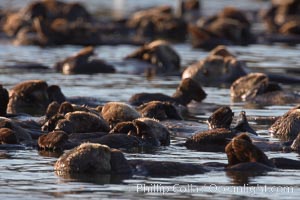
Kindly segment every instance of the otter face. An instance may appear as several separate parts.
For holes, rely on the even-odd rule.
[[[29,81],[26,81],[19,84],[10,90],[10,96],[8,106],[8,112],[13,113],[27,113],[33,115],[41,115],[45,114],[45,112],[49,103],[49,101],[47,91],[47,87],[48,87],[46,82],[39,80],[33,80]]]

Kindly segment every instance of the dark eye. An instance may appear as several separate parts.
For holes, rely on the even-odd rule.
[[[207,69],[203,69],[203,73],[206,77],[207,75],[208,77],[209,73]]]

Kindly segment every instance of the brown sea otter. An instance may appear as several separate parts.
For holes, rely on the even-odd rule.
[[[193,100],[201,102],[206,96],[206,94],[200,85],[200,84],[189,78],[187,78],[182,80],[175,93],[171,97],[161,93],[139,93],[134,95],[129,99],[129,103],[136,106],[152,101],[165,101],[177,104],[186,105],[192,101]]]
[[[281,1],[273,0],[270,8],[261,12],[261,16],[268,33],[266,36],[266,40],[269,42],[281,42],[291,44],[295,44],[300,42],[300,5],[299,1],[295,0],[285,1]]]
[[[240,114],[239,119],[236,126],[232,128],[230,126],[233,119],[234,114],[230,108],[226,106],[223,106],[218,109],[210,116],[208,120],[209,130],[205,131],[201,131],[196,133],[191,137],[187,139],[184,145],[189,149],[193,149],[201,151],[224,151],[225,147],[228,143],[230,139],[242,132],[247,132],[254,135],[258,134],[252,129],[248,123],[245,112],[243,110]]]
[[[117,123],[127,121],[131,121],[140,117],[142,116],[134,109],[134,108],[127,104],[119,102],[108,102],[102,107],[101,114],[105,121],[106,120],[109,124],[112,129]]]
[[[114,73],[115,71],[114,67],[106,63],[102,60],[96,59],[90,59],[91,56],[94,55],[94,48],[90,46],[84,48],[76,54],[73,56],[69,57],[64,60],[57,63],[56,62],[55,69],[58,71],[63,73],[64,74],[84,74],[103,73]]]
[[[138,111],[141,115],[143,117],[153,118],[158,120],[173,119],[177,120],[181,120],[183,119],[180,113],[177,109],[172,103],[168,102],[154,101],[150,101],[150,102],[140,105],[137,109]]]
[[[215,169],[222,170],[257,171],[267,171],[274,170],[274,165],[268,160],[267,156],[256,147],[251,144],[251,140],[244,135],[242,135],[237,138],[233,139],[227,148],[229,163],[238,163],[236,164],[230,164],[226,167],[223,163],[211,163],[197,164],[163,161],[135,160],[127,160],[122,152],[118,150],[112,149],[104,145],[91,143],[85,143],[63,154],[57,161],[54,166],[55,173],[60,176],[76,174],[121,174],[149,176],[177,176],[197,174],[201,174]],[[291,160],[289,159],[275,158],[271,160],[279,166],[286,167],[285,163],[282,166],[282,162],[286,162],[293,163],[293,169],[297,169],[299,166],[299,161]],[[245,144],[246,146],[241,146],[241,144]]]
[[[278,119],[275,121],[273,125],[269,128],[269,132],[275,136],[277,136],[283,140],[285,141],[289,140],[293,140],[299,135],[300,129],[300,106],[297,106],[291,109]],[[297,148],[295,146],[297,143],[295,143],[293,148]]]
[[[245,14],[241,11],[233,7],[226,7],[216,15],[210,17],[206,19],[202,18],[198,21],[197,26],[189,26],[189,32],[192,38],[192,43],[193,47],[200,48],[208,49],[209,50],[216,47],[218,45],[246,45],[255,42],[255,38],[251,32],[251,25]]]
[[[146,38],[150,40],[150,41],[155,39],[160,38],[176,41],[182,41],[186,38],[187,26],[184,20],[175,16],[171,7],[169,6],[159,6],[161,7],[156,7],[136,12],[128,19],[126,23],[127,27],[132,28],[136,30],[136,38]]]
[[[231,97],[233,101],[248,101],[262,105],[269,104],[273,105],[274,104],[283,104],[300,102],[300,97],[298,94],[291,92],[287,92],[283,90],[279,84],[270,81],[267,75],[262,73],[251,73],[247,75],[240,78],[233,82],[230,88]]]
[[[52,86],[48,87],[48,85],[45,81],[41,80],[29,80],[20,83],[14,86],[9,92],[9,101],[7,107],[7,112],[14,114],[21,113],[25,113],[33,115],[41,115],[45,114],[45,112],[50,101],[59,101],[59,102],[63,101],[65,97],[60,90],[58,86]],[[57,89],[52,90],[51,87],[55,87]]]
[[[274,165],[268,158],[259,148],[254,145],[253,145],[251,140],[247,134],[240,134],[232,139],[230,143],[226,145],[225,151],[227,155],[228,159],[228,166],[229,168],[233,166],[241,163],[256,162],[263,164],[270,167],[275,167]]]
[[[233,54],[229,52],[225,46],[218,46],[214,49],[213,49],[207,57],[187,67],[184,71],[182,75],[182,79],[190,78],[201,84],[206,85],[220,85],[225,84],[223,85],[231,84],[239,78],[248,74],[250,70],[247,68],[246,63],[237,59]],[[296,77],[292,77],[283,75],[271,74],[266,75],[270,81],[275,82],[283,83],[296,84],[300,83],[300,79]]]
[[[147,68],[138,70],[141,73],[146,73],[147,76],[158,75],[172,75],[179,74],[180,66],[180,57],[176,51],[171,47],[169,43],[163,40],[157,40],[150,43],[144,45],[125,57],[126,61],[141,61],[147,63],[145,67]]]
[[[7,109],[8,113],[26,113],[36,115],[43,115],[49,103],[49,101],[47,91],[48,86],[46,82],[41,80],[29,80],[31,81],[26,81],[18,84],[11,89],[9,93],[9,100],[8,107]]]
[[[19,142],[15,132],[12,129],[8,128],[0,128],[0,144],[18,144]]]

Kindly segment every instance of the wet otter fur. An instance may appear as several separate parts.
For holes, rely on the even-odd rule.
[[[65,132],[61,131],[54,131],[49,133],[41,135],[38,139],[38,146],[40,149],[49,150],[53,150],[53,151],[57,150],[61,150],[65,149],[65,144],[66,144],[68,139],[68,135]]]
[[[154,101],[150,101],[150,102],[143,104],[137,108],[142,117],[153,118],[158,120],[173,119],[177,120],[181,120],[183,119],[179,112],[178,112],[176,108],[172,103],[168,102]]]
[[[192,149],[200,151],[215,151],[224,152],[225,146],[229,143],[229,139],[231,139],[241,132],[247,132],[256,135],[258,134],[252,129],[248,123],[245,112],[241,111],[236,127],[230,128],[230,127],[234,114],[231,109],[227,106],[223,106],[218,109],[209,117],[208,122],[209,128],[210,130],[198,132],[191,137],[186,140],[185,145],[188,149]]]
[[[100,131],[107,132],[109,131],[109,127],[105,120],[99,115],[97,115],[93,113],[81,111],[76,111],[74,112],[70,112],[65,115],[65,119],[70,121],[73,124],[74,132],[80,133],[91,132],[95,132]]]
[[[230,88],[231,96],[233,101],[248,101],[253,103],[266,105],[281,104],[300,102],[300,95],[292,92],[288,92],[284,91],[278,83],[271,82],[266,74],[262,73],[251,73],[247,75],[242,77],[241,77],[234,82],[233,83]]]
[[[82,74],[103,73],[114,73],[115,71],[114,67],[108,64],[107,64],[102,60],[96,59],[92,59],[91,61],[90,57],[96,53],[94,53],[94,49],[92,46],[88,46],[79,51],[78,53],[73,56],[69,57],[64,60],[57,63],[56,62],[55,69],[58,71],[63,73],[64,74]]]
[[[117,123],[125,121],[131,121],[140,117],[141,117],[139,113],[132,107],[129,105],[125,103],[117,102],[108,102],[102,107],[101,114],[105,121],[109,124],[112,129]]]
[[[134,95],[129,99],[129,103],[136,106],[152,101],[156,101],[169,102],[177,104],[186,105],[192,101],[193,100],[200,102],[207,97],[205,92],[199,84],[193,80],[189,78],[187,78],[182,80],[177,88],[175,93],[171,97],[164,94],[158,93],[138,93]]]
[[[291,109],[282,116],[275,121],[269,129],[269,132],[275,136],[276,136],[283,140],[284,141],[293,140],[298,136],[300,128],[300,106],[297,106]]]
[[[273,163],[269,160],[267,156],[257,147],[253,145],[251,140],[247,134],[240,134],[232,139],[230,143],[225,147],[225,151],[227,155],[228,159],[228,167],[229,167],[242,163],[253,162],[257,162],[265,165],[270,167],[274,167]]]
[[[7,128],[0,128],[0,144],[18,144],[19,142],[17,137],[15,131],[11,130],[13,129]]]
[[[56,162],[54,167],[55,171],[58,171],[64,173],[111,173],[111,152],[110,148],[105,145],[89,143],[85,143],[63,154]]]
[[[157,40],[143,46],[132,53],[126,56],[125,59],[137,59],[154,65],[156,67],[152,69],[145,69],[145,72],[151,72],[157,75],[162,74],[175,74],[179,73],[180,65],[180,57],[176,51],[165,41],[161,40]]]
[[[7,111],[14,114],[19,113],[26,113],[34,115],[42,115],[44,114],[49,103],[49,101],[47,91],[48,86],[46,82],[41,80],[31,80],[23,82],[22,82],[13,87],[9,92],[9,101]]]

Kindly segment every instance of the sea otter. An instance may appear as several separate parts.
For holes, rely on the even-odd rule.
[[[94,48],[90,46],[84,48],[77,53],[73,56],[71,56],[57,63],[56,64],[54,68],[58,71],[64,74],[83,74],[104,73],[114,73],[115,71],[114,67],[113,66],[106,63],[102,60],[96,59],[90,59],[91,56],[95,54],[94,52]]]
[[[139,93],[134,95],[129,99],[129,103],[136,106],[152,101],[164,101],[173,103],[177,104],[186,105],[192,101],[193,100],[201,102],[206,96],[205,92],[199,84],[193,80],[189,78],[187,78],[182,80],[177,88],[176,92],[171,97],[161,93]]]
[[[265,165],[271,167],[275,167],[275,166],[268,158],[259,148],[252,144],[252,142],[248,135],[243,133],[233,138],[230,143],[226,144],[225,151],[227,155],[228,159],[228,167],[231,167],[238,164],[242,163],[253,162],[257,162]]]
[[[245,62],[238,60],[236,56],[229,52],[226,47],[221,45],[212,50],[209,55],[205,58],[187,67],[182,74],[182,79],[190,78],[202,85],[217,85],[217,86],[221,85],[225,85],[231,84],[239,78],[248,74],[250,70],[247,67]],[[270,81],[275,82],[283,83],[296,84],[300,83],[300,79],[296,77],[292,77],[283,75],[271,74],[266,75]]]
[[[262,105],[269,104],[267,105],[280,104],[295,103],[300,102],[300,96],[296,93],[284,91],[278,83],[271,82],[266,74],[262,73],[251,73],[247,75],[242,77],[241,77],[232,83],[230,90],[231,96],[233,101],[247,101],[255,103]]]
[[[293,140],[299,135],[300,129],[300,107],[299,105],[291,109],[282,116],[275,121],[269,129],[269,132],[273,135],[278,137],[285,141],[292,140]],[[295,146],[297,143],[294,144],[294,145]]]
[[[255,42],[255,38],[251,31],[251,25],[245,14],[241,11],[233,7],[226,7],[216,15],[208,18],[202,18],[198,21],[197,25],[191,25],[188,29],[192,39],[192,43],[193,47],[197,48],[201,48],[205,49],[210,50],[214,48],[218,45],[245,45],[250,44]]]
[[[156,40],[152,42],[144,45],[136,50],[125,57],[125,60],[131,61],[131,60],[140,62],[147,63],[146,68],[144,69],[136,70],[142,73],[146,73],[147,76],[158,75],[172,75],[179,74],[180,66],[180,61],[181,63],[180,57],[176,51],[171,47],[169,43],[163,40]]]
[[[209,130],[205,131],[201,131],[196,133],[191,137],[186,139],[185,146],[189,149],[194,149],[200,151],[224,151],[226,145],[228,144],[229,140],[242,132],[247,132],[254,135],[258,134],[252,129],[248,123],[245,112],[243,110],[240,114],[238,122],[237,120],[237,125],[232,128],[230,127],[234,114],[231,109],[227,106],[223,106],[218,109],[210,116],[208,120]]]

